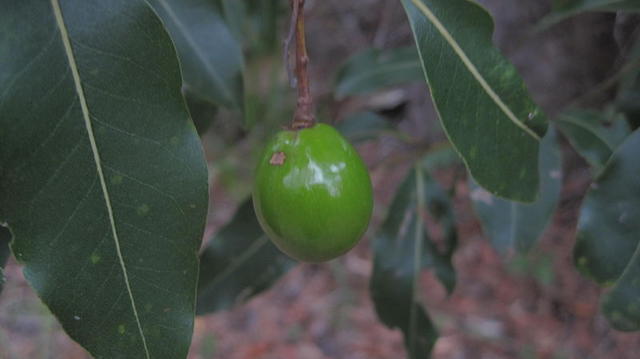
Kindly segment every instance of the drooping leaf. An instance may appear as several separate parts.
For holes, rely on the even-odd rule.
[[[247,13],[247,1],[227,0],[214,0],[217,4],[219,13],[222,14],[230,30],[239,42],[242,41],[244,33],[244,24]]]
[[[372,48],[353,55],[338,71],[336,83],[335,96],[339,99],[352,95],[365,94],[385,87],[397,85],[418,80],[422,77],[422,70],[416,48],[412,46],[411,47],[383,50]]]
[[[602,302],[602,308],[605,315],[613,327],[622,331],[640,331],[640,251],[637,247],[622,275],[618,280],[610,292],[605,295]]]
[[[474,179],[491,193],[500,197],[525,202],[535,201],[539,188],[538,163],[538,150],[540,138],[546,131],[546,122],[541,112],[528,96],[526,87],[514,68],[492,44],[493,23],[489,14],[474,1],[464,0],[402,0],[411,25],[431,94],[447,136],[461,156]]]
[[[3,285],[6,280],[4,274],[4,267],[11,253],[9,247],[9,243],[11,239],[11,234],[8,228],[6,228],[0,225],[0,293],[3,289]]]
[[[240,207],[231,222],[222,229],[209,243],[202,253],[200,263],[200,277],[198,287],[198,296],[197,311],[199,315],[229,308],[236,304],[243,302],[267,289],[291,268],[296,263],[277,249],[263,232],[256,218],[251,200],[247,200]]]
[[[280,16],[286,12],[283,10],[289,10],[288,3],[277,0],[245,1],[244,0],[213,0],[217,5],[220,10],[234,35],[240,41],[244,44],[247,51],[247,56],[263,54],[273,54],[281,44],[281,26],[278,26]]]
[[[635,0],[553,0],[553,11],[555,12],[572,11],[576,13],[581,12],[598,10],[599,11],[627,11],[640,10],[640,4]]]
[[[221,106],[239,109],[243,108],[243,58],[241,47],[233,35],[215,3],[210,0],[148,0],[162,19],[174,42],[180,59],[185,85],[189,91],[205,100]]]
[[[248,1],[248,29],[246,37],[248,38],[252,52],[268,54],[274,51],[279,51],[281,44],[281,37],[283,36],[280,31],[279,20],[283,15],[288,13],[289,9],[288,3],[278,0],[262,0],[260,1]],[[224,0],[228,2],[232,2],[237,0]]]
[[[603,311],[613,326],[619,330],[632,331],[640,330],[640,156],[640,130],[636,130],[615,152],[587,194],[580,213],[576,246],[574,250],[574,257],[577,268],[585,275],[605,285],[615,284],[610,292],[603,299]]]
[[[616,106],[618,110],[626,115],[633,125],[636,128],[640,127],[640,38],[639,36],[628,55],[628,63],[624,66],[630,69],[621,81],[616,99]]]
[[[24,1],[0,0],[0,53],[12,56],[0,56],[0,222],[8,223],[13,233],[12,252],[23,266],[26,278],[69,335],[97,358],[186,358],[193,330],[198,267],[197,251],[199,247],[208,205],[207,172],[200,143],[183,101],[179,66],[171,40],[153,11],[144,0]]]
[[[387,217],[373,242],[374,258],[374,267],[370,285],[371,294],[378,317],[388,328],[398,328],[403,332],[405,345],[409,359],[428,358],[438,335],[437,331],[419,300],[418,280],[421,269],[430,255],[431,247],[424,242],[429,240],[425,232],[423,220],[418,214],[426,212],[426,194],[423,170],[411,171],[399,189],[388,213]]]
[[[594,168],[595,173],[599,173],[603,168],[615,149],[621,144],[630,132],[629,127],[623,116],[617,116],[609,127],[605,126],[605,119],[602,113],[592,111],[580,110],[574,110],[563,114],[558,118],[556,123],[559,129],[568,139],[576,151],[587,160],[590,165]]]
[[[640,263],[631,259],[637,257],[634,253],[639,252],[640,236],[640,156],[640,130],[635,130],[613,154],[606,166],[593,183],[583,203],[578,223],[577,241],[574,250],[574,260],[581,273],[604,285],[609,285],[618,280],[619,295],[623,294],[631,281],[640,281],[639,277],[635,277],[636,271],[634,267]],[[624,281],[620,276],[625,276]]]
[[[629,86],[619,93],[617,100],[617,105],[621,112],[625,113],[635,128],[640,127],[640,76],[635,77],[635,82],[629,84]],[[640,71],[638,74],[640,75]]]
[[[423,258],[423,268],[433,268],[437,277],[447,290],[450,295],[453,291],[456,283],[456,275],[452,260],[453,256],[458,244],[458,239],[455,216],[452,202],[449,195],[432,177],[425,173],[423,176],[426,205],[425,209],[432,218],[440,227],[441,238],[437,244],[432,235],[430,241],[428,235],[425,241],[427,249]]]
[[[575,15],[586,12],[595,11],[623,11],[636,12],[640,11],[640,3],[636,0],[554,0],[552,13],[543,18],[537,27],[543,29]]]
[[[561,188],[561,158],[555,130],[550,129],[541,144],[539,159],[539,170],[541,174],[541,187],[540,196],[534,203],[528,204],[518,203],[497,198],[492,195],[471,181],[470,188],[473,206],[479,218],[486,236],[490,239],[493,246],[502,254],[506,254],[510,249],[514,249],[521,253],[529,251],[541,235],[552,217],[558,202]]]
[[[336,127],[341,134],[354,142],[359,142],[374,139],[384,132],[392,129],[393,127],[391,123],[375,113],[371,112],[360,112],[350,116],[343,121],[338,123]]]
[[[209,128],[213,122],[218,112],[218,107],[207,101],[202,100],[196,96],[192,95],[188,92],[184,93],[185,99],[189,112],[197,131],[200,135],[204,134]]]
[[[440,227],[441,236],[439,245],[428,240],[427,246],[430,246],[430,252],[439,254],[425,262],[427,268],[432,267],[434,268],[439,279],[451,294],[455,286],[455,270],[453,267],[452,258],[458,244],[458,238],[457,233],[454,207],[451,198],[454,194],[454,190],[446,191],[429,175],[441,169],[451,167],[460,164],[460,158],[454,149],[448,143],[439,148],[433,148],[420,162],[420,167],[426,171],[424,178],[427,206],[429,214]],[[436,266],[428,264],[434,262]]]

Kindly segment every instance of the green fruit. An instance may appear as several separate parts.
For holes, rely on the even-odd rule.
[[[313,127],[296,131],[290,130],[281,131],[270,142],[257,168],[256,181],[253,193],[253,202],[260,225],[276,246],[293,258],[307,262],[320,262],[335,258],[353,248],[366,230],[371,216],[373,206],[371,181],[366,167],[357,152],[333,127],[323,124],[317,124]]]

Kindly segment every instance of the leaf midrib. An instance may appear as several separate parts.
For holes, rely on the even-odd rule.
[[[452,35],[429,8],[420,0],[411,0],[412,2],[425,17],[435,26],[437,30],[445,40],[449,44],[468,70],[487,94],[507,117],[516,125],[536,140],[540,142],[541,138],[521,121],[515,115],[488,83]],[[420,57],[422,58],[421,52],[419,51]]]
[[[101,159],[94,133],[90,114],[74,53],[72,48],[70,39],[59,2],[59,0],[51,0],[51,4],[53,9],[56,22],[63,43],[69,66],[71,70],[77,96],[79,100],[88,137],[96,166],[97,174],[100,181],[111,229],[115,244],[118,260],[122,270],[125,283],[138,329],[142,340],[146,358],[150,359],[150,355],[147,344],[138,313],[128,276],[121,249],[112,206],[111,201],[103,171]]]
[[[424,198],[424,183],[422,171],[416,167],[414,170],[416,178],[416,195],[417,199],[416,216],[416,223],[414,243],[413,284],[412,285],[409,331],[410,356],[415,353],[416,341],[418,300],[419,276],[421,265],[421,260],[423,240],[423,219],[422,214],[425,207]]]

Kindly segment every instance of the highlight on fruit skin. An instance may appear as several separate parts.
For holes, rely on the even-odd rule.
[[[354,247],[367,229],[371,217],[373,206],[372,186],[368,171],[360,156],[344,137],[331,126],[324,124],[317,124],[312,127],[299,130],[285,130],[278,133],[268,144],[257,167],[253,198],[256,215],[264,231],[278,248],[293,258],[305,262],[320,262],[334,259]]]

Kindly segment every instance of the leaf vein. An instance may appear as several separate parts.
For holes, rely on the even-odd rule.
[[[113,211],[110,201],[111,201],[103,172],[100,155],[95,137],[93,131],[91,118],[78,68],[75,59],[75,55],[72,48],[70,39],[60,5],[58,0],[51,0],[57,25],[62,39],[69,66],[72,72],[77,95],[80,101],[83,116],[95,163],[102,189],[111,227],[111,231],[115,242],[116,250],[121,267],[136,323],[140,334],[146,358],[150,359],[150,353],[146,343],[146,339],[137,310],[135,300],[129,280],[126,266],[121,249]]]
[[[121,60],[130,64],[160,80],[165,84],[167,88],[171,88],[164,77],[154,71],[151,70],[147,67],[137,63],[133,59],[123,56],[112,53],[96,48],[74,39],[73,41],[74,45],[84,48],[95,53],[117,59]]]
[[[453,49],[465,66],[487,94],[496,104],[507,117],[516,125],[526,132],[530,136],[539,141],[540,137],[532,130],[528,127],[519,119],[515,115],[508,106],[504,103],[500,97],[487,82],[486,80],[466,54],[450,32],[446,28],[429,8],[420,0],[411,0],[414,5],[428,18]]]
[[[47,42],[39,51],[36,55],[32,57],[26,65],[19,71],[14,74],[13,78],[9,84],[5,85],[5,88],[0,97],[3,101],[0,101],[0,110],[3,107],[6,100],[9,96],[6,96],[16,83],[18,83],[19,78],[43,55],[54,42],[55,36],[55,32],[52,32],[50,39]]]
[[[153,185],[146,182],[124,173],[108,165],[104,165],[104,169],[105,168],[118,174],[139,184],[151,189],[172,201],[175,206],[180,212],[186,222],[188,220],[187,216],[183,209],[179,204],[176,198],[169,194],[161,190]]]
[[[37,154],[48,144],[51,139],[53,139],[64,122],[64,120],[68,117],[76,101],[72,101],[63,115],[59,119],[56,123],[53,129],[49,131],[49,133],[46,138],[39,143],[37,147],[28,158],[24,160],[20,165],[16,167],[15,172],[18,173],[29,164],[32,159],[37,158]]]
[[[117,127],[105,122],[100,120],[93,115],[90,116],[95,122],[112,130],[122,133],[131,137],[139,139],[153,144],[158,146],[162,150],[168,154],[179,163],[183,165],[190,171],[195,174],[195,172],[189,163],[182,158],[177,157],[173,152],[166,148],[164,144],[157,140],[147,137],[139,135]]]
[[[86,87],[104,94],[115,99],[120,100],[138,105],[147,106],[160,107],[163,105],[158,104],[145,102],[137,100],[133,98],[120,95],[110,92],[104,89],[90,84],[85,81],[84,86]]]

